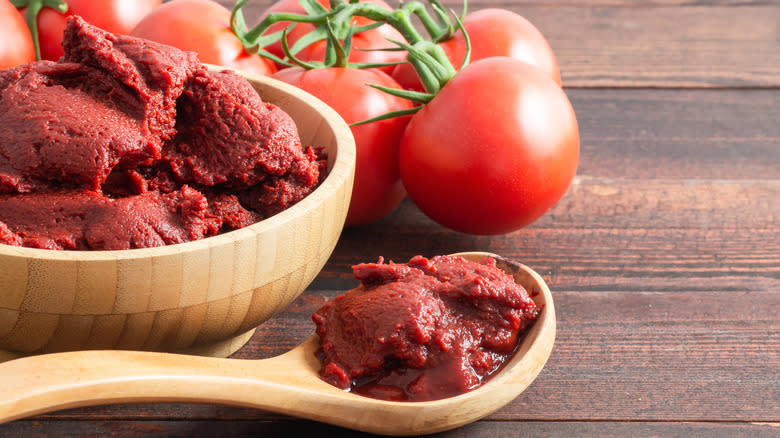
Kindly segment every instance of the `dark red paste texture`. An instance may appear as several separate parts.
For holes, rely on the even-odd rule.
[[[495,260],[489,257],[477,263],[453,256],[437,256],[429,259],[417,255],[405,264],[388,263],[362,264],[353,267],[354,275],[361,282],[360,286],[328,302],[312,316],[321,342],[322,378],[335,386],[371,397],[392,400],[425,401],[454,396],[475,388],[502,366],[513,353],[523,332],[538,317],[539,309],[524,288],[514,282],[513,278],[496,267]]]
[[[195,54],[141,39],[109,34],[74,16],[64,32],[64,56],[57,62],[42,61],[0,71],[0,243],[48,249],[122,249],[152,247],[195,240],[247,225],[284,210],[310,193],[319,181],[323,165],[311,148],[303,149],[293,119],[274,105],[263,102],[248,82],[233,72],[208,73]]]

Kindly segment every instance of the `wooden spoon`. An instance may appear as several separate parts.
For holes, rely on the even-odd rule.
[[[314,335],[287,353],[273,358],[258,360],[225,359],[162,353],[127,351],[78,351],[20,358],[0,365],[0,423],[59,409],[105,404],[135,402],[195,402],[250,407],[322,422],[376,434],[397,435],[427,434],[447,430],[478,420],[507,404],[523,391],[537,376],[551,353],[556,331],[554,305],[549,289],[539,275],[529,268],[492,254],[471,252],[457,254],[469,259],[478,260],[485,256],[496,257],[499,268],[509,273],[531,293],[536,292],[535,301],[544,305],[539,318],[527,333],[513,358],[501,371],[479,388],[455,397],[425,402],[394,402],[372,399],[343,391],[319,379],[320,364],[315,355],[319,339]]]

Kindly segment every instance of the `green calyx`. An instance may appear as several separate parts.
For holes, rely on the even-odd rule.
[[[38,14],[45,7],[51,8],[63,14],[68,11],[68,5],[62,0],[11,0],[11,4],[18,8],[26,7],[25,20],[30,31],[34,46],[36,60],[41,60],[39,36],[37,21]]]

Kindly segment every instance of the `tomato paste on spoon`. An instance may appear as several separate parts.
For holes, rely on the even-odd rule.
[[[512,355],[525,329],[535,321],[540,310],[523,287],[515,283],[512,277],[498,269],[494,259],[487,258],[480,262],[472,262],[457,256],[437,256],[430,259],[417,255],[407,263],[400,264],[380,262],[353,266],[354,276],[362,282],[358,287],[329,301],[313,315],[321,342],[322,378],[333,385],[370,397],[391,400],[425,401],[454,396],[476,388],[499,369]]]

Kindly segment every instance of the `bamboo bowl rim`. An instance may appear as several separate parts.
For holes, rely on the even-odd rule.
[[[328,171],[326,177],[314,191],[292,206],[272,216],[245,227],[202,239],[152,248],[138,248],[119,250],[55,250],[12,246],[0,243],[0,257],[9,256],[40,260],[63,261],[107,261],[161,257],[195,250],[199,248],[229,244],[246,238],[250,238],[296,218],[317,207],[333,192],[347,182],[354,168],[356,151],[354,140],[346,142],[338,140],[336,149],[328,154]],[[296,101],[302,102],[321,115],[323,121],[332,131],[335,139],[353,138],[350,128],[336,111],[314,96],[294,86],[272,78],[243,72],[237,72],[249,81],[253,86],[257,83],[276,89]],[[211,70],[232,70],[222,67],[205,64]],[[258,91],[265,103],[264,94]],[[270,102],[281,107],[277,102]],[[335,160],[330,157],[335,154]]]

